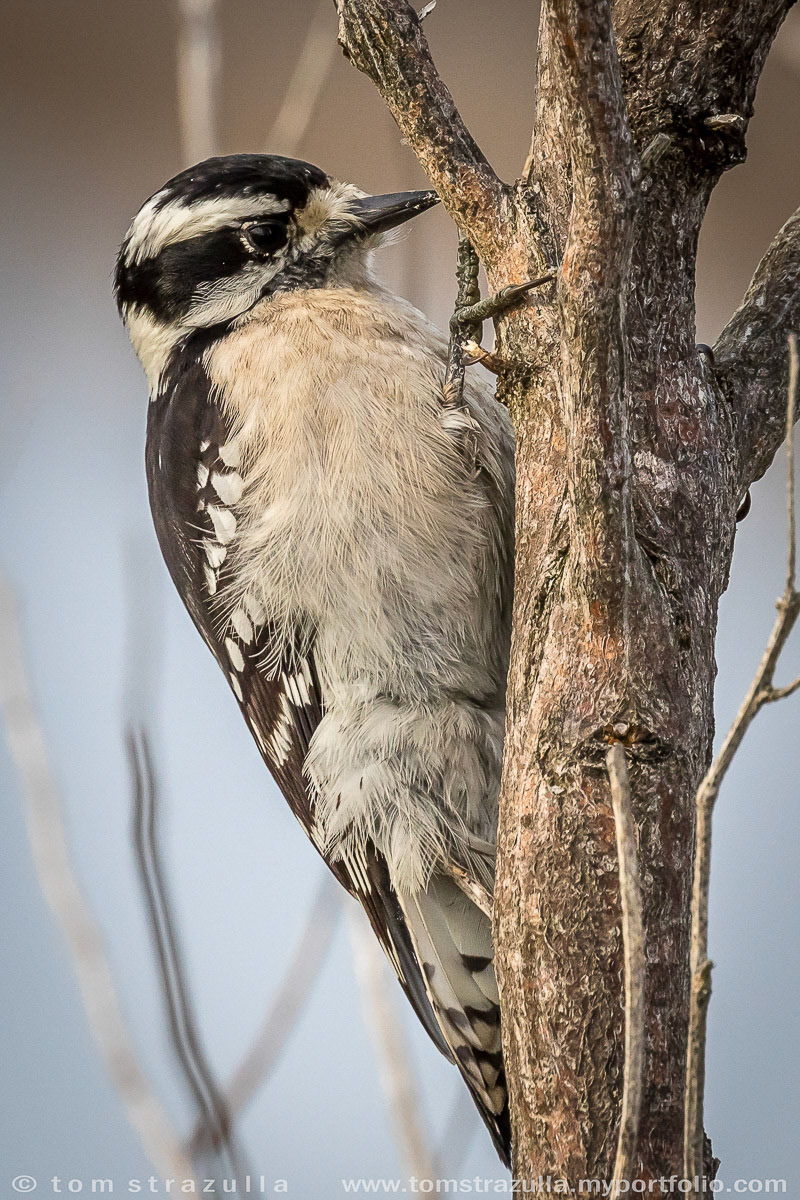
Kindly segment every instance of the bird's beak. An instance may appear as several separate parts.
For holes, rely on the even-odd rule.
[[[431,190],[425,190],[364,197],[352,201],[351,210],[360,223],[355,233],[373,234],[387,231],[396,227],[436,204],[439,200],[437,193]]]

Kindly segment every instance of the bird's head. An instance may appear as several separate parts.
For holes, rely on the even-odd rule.
[[[114,281],[115,297],[136,349],[149,374],[179,341],[196,329],[220,327],[243,316],[264,298],[285,291],[363,279],[366,254],[378,236],[437,203],[435,191],[419,191],[369,197],[353,185],[339,183],[311,164],[275,155],[241,155],[211,158],[178,174],[147,200],[133,220],[118,257]]]

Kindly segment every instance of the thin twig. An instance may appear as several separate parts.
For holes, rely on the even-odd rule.
[[[41,891],[62,932],[75,971],[88,1024],[110,1078],[124,1104],[129,1122],[140,1138],[145,1153],[162,1177],[191,1178],[193,1170],[169,1121],[139,1065],[133,1043],[125,1024],[102,936],[72,868],[59,791],[51,769],[44,736],[36,714],[23,658],[22,639],[11,586],[0,576],[0,701],[10,754],[20,779],[34,864]]]
[[[178,108],[182,158],[185,163],[192,164],[207,158],[217,152],[218,140],[216,105],[217,79],[219,68],[219,42],[217,24],[216,0],[178,0],[180,18],[177,51]]]
[[[206,1136],[202,1141],[227,1161],[232,1176],[239,1180],[245,1177],[240,1151],[236,1145],[231,1118],[224,1098],[213,1076],[201,1044],[188,988],[160,852],[158,819],[159,793],[149,743],[144,731],[128,733],[127,744],[134,787],[134,844],[140,880],[145,900],[166,1011],[171,1042],[196,1105]]]
[[[323,967],[337,929],[342,909],[342,890],[332,874],[326,869],[287,970],[253,1043],[234,1072],[225,1092],[228,1112],[235,1119],[246,1107],[269,1076],[298,1023]],[[189,1143],[193,1152],[208,1146],[208,1128],[198,1123]]]
[[[411,1173],[420,1179],[436,1179],[438,1172],[433,1154],[426,1142],[419,1120],[420,1111],[409,1049],[402,1035],[399,1019],[391,992],[388,969],[371,931],[354,905],[348,905],[347,914],[356,976],[360,988],[364,1016],[379,1058],[381,1083],[386,1098],[398,1145]]]
[[[285,90],[282,103],[268,136],[266,145],[269,152],[296,155],[301,146],[313,119],[315,110],[328,78],[337,52],[337,44],[332,27],[330,0],[320,0],[316,10],[308,25],[307,32],[293,71]]]
[[[461,890],[472,902],[478,908],[491,919],[493,914],[493,897],[490,891],[478,880],[472,877],[469,872],[453,861],[448,861],[443,864],[443,869],[454,881]]]
[[[628,1191],[635,1172],[637,1161],[637,1145],[644,1084],[645,1036],[645,948],[642,900],[635,823],[624,745],[618,742],[609,747],[606,757],[615,822],[618,859],[624,955],[625,995],[625,1052],[621,1117],[611,1195],[612,1199],[620,1194],[623,1180]]]
[[[794,438],[798,382],[798,350],[796,334],[789,334],[789,383],[786,415],[788,546],[787,576],[783,593],[776,605],[778,614],[756,675],[719,751],[698,789],[696,800],[695,858],[691,913],[691,985],[684,1110],[684,1178],[702,1181],[704,1173],[704,1130],[703,1113],[707,1007],[710,996],[712,963],[708,960],[708,924],[712,815],[722,781],[751,723],[763,706],[793,694],[800,686],[800,679],[783,688],[773,687],[774,674],[782,651],[800,614],[800,596],[796,584],[796,559],[797,555]]]
[[[463,344],[463,353],[465,366],[481,365],[494,374],[499,374],[508,364],[495,353],[484,348],[475,339],[466,339]]]

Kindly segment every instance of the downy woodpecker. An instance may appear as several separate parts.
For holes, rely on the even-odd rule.
[[[514,452],[508,416],[482,381],[469,377],[459,406],[443,403],[447,340],[414,308],[375,281],[370,260],[382,234],[437,203],[433,191],[371,197],[304,162],[266,154],[213,158],[177,175],[143,204],[123,243],[115,274],[115,297],[150,386],[146,465],[153,519],[167,567],[192,618],[227,678],[264,760],[304,829],[341,884],[360,901],[418,1016],[440,1050],[456,1063],[505,1162],[510,1138],[489,905],[479,899],[491,895],[501,763],[512,582]]]

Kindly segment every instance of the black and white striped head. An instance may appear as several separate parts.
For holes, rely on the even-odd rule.
[[[427,191],[368,197],[355,186],[335,181],[311,164],[274,155],[240,155],[212,158],[178,174],[148,200],[135,217],[119,253],[114,282],[116,300],[139,356],[153,384],[173,347],[195,329],[222,327],[242,317],[264,298],[280,292],[364,279],[366,254],[376,235],[400,224],[437,202],[436,193]]]

